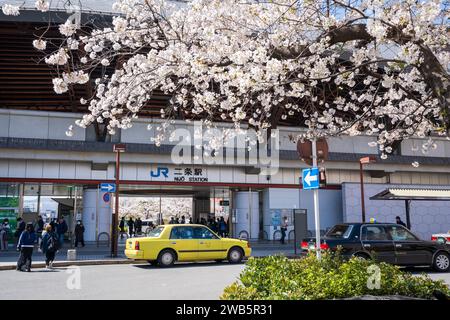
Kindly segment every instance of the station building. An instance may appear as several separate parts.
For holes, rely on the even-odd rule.
[[[192,200],[191,221],[202,218],[225,216],[232,236],[264,240],[275,240],[280,236],[279,226],[283,216],[288,217],[288,237],[293,238],[293,214],[295,210],[306,209],[308,233],[314,234],[314,213],[312,192],[301,187],[301,170],[310,167],[298,158],[297,145],[290,138],[303,130],[287,122],[279,123],[276,144],[276,173],[271,175],[263,173],[267,167],[251,163],[247,145],[237,145],[231,161],[219,164],[195,159],[196,150],[192,148],[191,162],[174,163],[174,148],[180,147],[180,141],[164,140],[160,147],[153,140],[160,124],[159,111],[168,102],[168,97],[156,94],[142,111],[132,128],[120,131],[110,137],[100,124],[83,129],[75,126],[72,136],[66,135],[67,128],[87,110],[77,101],[90,89],[82,86],[67,94],[59,95],[53,94],[51,81],[52,75],[47,65],[35,63],[40,54],[31,45],[37,31],[47,23],[38,12],[30,10],[17,17],[8,17],[0,14],[0,218],[21,216],[27,221],[34,221],[39,214],[47,219],[64,216],[72,229],[75,220],[82,220],[86,228],[86,241],[96,241],[101,234],[110,234],[113,209],[113,197],[100,189],[100,183],[115,183],[116,155],[113,151],[113,144],[125,144],[127,150],[120,156],[120,197],[183,198]],[[328,157],[320,166],[324,170],[326,178],[319,191],[320,205],[320,224],[322,233],[337,223],[361,221],[360,157],[375,156],[376,162],[364,166],[363,177],[364,181],[366,217],[385,222],[394,222],[397,215],[405,220],[405,201],[371,200],[371,197],[388,188],[409,188],[450,189],[450,141],[436,137],[436,148],[423,155],[421,148],[423,141],[416,139],[403,141],[389,158],[382,160],[377,149],[368,146],[374,137],[358,136],[354,137],[332,137],[327,139]],[[410,205],[411,227],[413,232],[428,240],[432,234],[450,231],[450,203],[443,201],[412,201]],[[194,138],[196,123],[178,119],[172,125],[172,130],[181,129]],[[64,14],[55,11],[54,19],[64,21]],[[218,128],[229,128],[230,123],[222,123]],[[411,165],[416,161],[420,163],[419,168]],[[170,212],[159,212],[170,217]],[[98,13],[88,13],[97,18]]]

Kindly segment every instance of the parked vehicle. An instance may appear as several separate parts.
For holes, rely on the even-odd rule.
[[[405,266],[431,266],[438,271],[445,272],[450,270],[450,243],[444,243],[422,240],[407,229],[400,225],[389,223],[345,223],[336,225],[327,232],[321,240],[320,249],[336,250],[341,247],[342,256],[349,257],[354,256],[366,259],[373,259],[384,262]],[[301,243],[302,254],[311,250],[315,250],[315,238],[306,238]]]
[[[241,262],[243,258],[251,255],[251,249],[248,241],[228,238],[221,238],[207,227],[202,225],[192,224],[172,224],[159,226],[152,230],[147,237],[135,238],[128,239],[126,243],[125,254],[129,259],[138,260],[147,260],[153,265],[159,264],[159,266],[166,267],[173,265],[175,261],[202,261],[211,260],[220,261],[227,260],[231,263],[237,263]]]
[[[442,243],[446,243],[450,244],[450,230],[448,233],[440,234],[433,234],[431,238],[432,241],[437,241]]]

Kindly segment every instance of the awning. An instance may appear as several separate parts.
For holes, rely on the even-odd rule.
[[[408,229],[411,229],[410,208],[410,203],[412,200],[433,201],[450,201],[450,190],[446,189],[430,189],[408,188],[389,188],[371,197],[370,196],[370,200],[405,200],[406,222]]]
[[[450,190],[442,189],[425,189],[393,188],[389,188],[375,195],[370,198],[372,200],[416,200],[439,201],[450,201]]]
[[[74,207],[74,199],[66,198],[53,198],[51,199],[58,203],[68,207]]]

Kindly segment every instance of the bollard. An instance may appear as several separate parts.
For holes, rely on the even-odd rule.
[[[70,260],[74,260],[78,259],[76,257],[76,250],[74,249],[69,249],[67,252],[67,260],[72,261]]]

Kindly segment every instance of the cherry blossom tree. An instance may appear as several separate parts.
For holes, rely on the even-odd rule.
[[[394,142],[413,137],[428,138],[423,148],[435,147],[432,136],[448,136],[450,128],[449,41],[449,3],[438,0],[301,0],[193,0],[182,6],[172,1],[156,0],[118,0],[112,8],[120,13],[113,17],[111,25],[89,30],[69,20],[58,27],[63,43],[44,60],[59,71],[59,76],[53,79],[55,92],[59,94],[69,90],[71,85],[95,82],[95,92],[80,101],[89,105],[89,113],[76,123],[84,128],[95,122],[105,123],[110,133],[129,128],[143,106],[149,101],[157,89],[172,97],[169,106],[161,111],[161,116],[166,120],[159,128],[155,143],[159,145],[169,130],[172,119],[182,117],[201,120],[208,127],[214,127],[217,121],[232,121],[238,130],[244,122],[258,130],[258,140],[263,140],[265,130],[276,127],[280,121],[286,120],[308,129],[296,138],[309,140],[312,136],[359,135],[375,135],[383,158],[392,152]],[[112,67],[113,71],[94,79],[94,69]],[[37,50],[46,50],[45,35],[33,43]],[[35,7],[42,11],[48,10],[47,2],[38,0]],[[18,14],[18,8],[2,7],[4,14]]]

